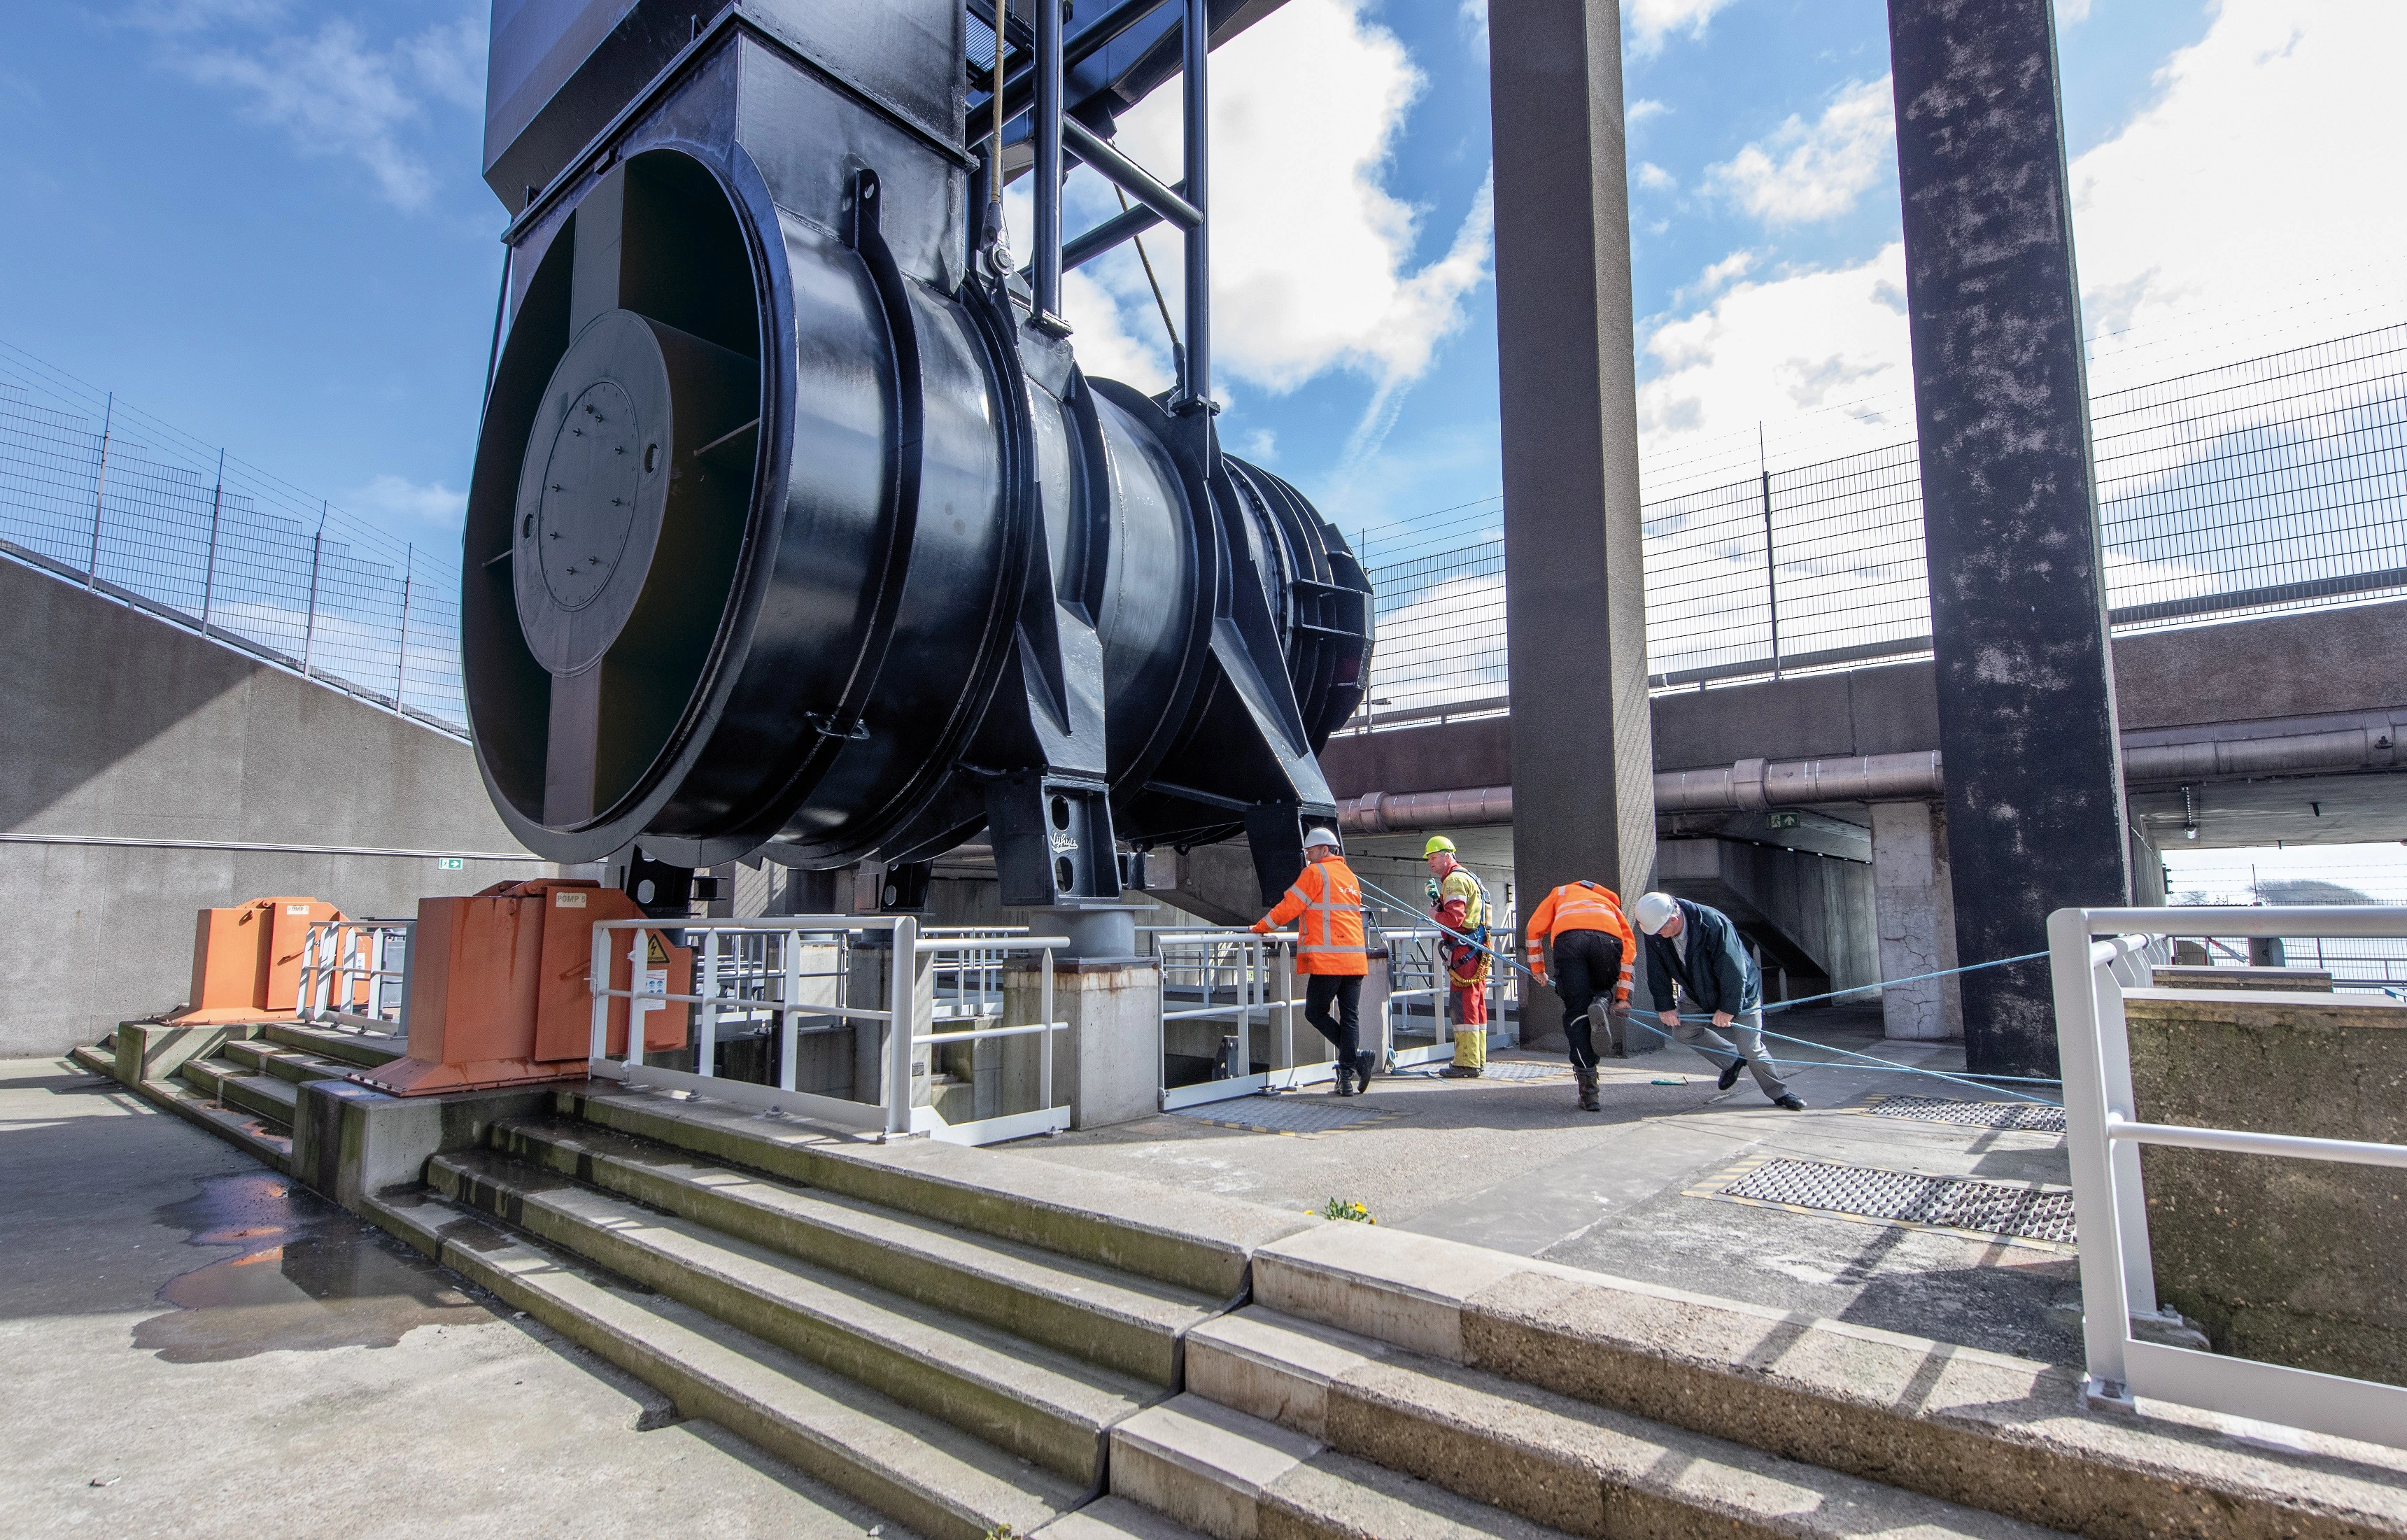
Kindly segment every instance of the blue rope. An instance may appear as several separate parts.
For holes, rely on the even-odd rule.
[[[1850,1067],[1927,1077],[2044,1105],[2059,1105],[2046,1098],[1989,1082],[2004,1081],[2015,1084],[2060,1085],[2060,1080],[2037,1077],[1987,1076],[1973,1078],[1896,1062],[1867,1054],[1762,1029],[1761,1037],[1844,1056],[1839,1060],[1790,1060],[1799,1067]],[[1929,980],[2047,958],[2045,950],[1795,999],[1759,1007],[1763,1014],[1894,985]],[[1520,961],[1431,919],[1431,923],[1446,935],[1517,970],[1534,984],[1545,983]],[[1417,913],[1410,905],[1357,874],[1359,883],[1403,913]],[[1632,1012],[1627,1020],[1672,1044],[1678,1041],[1653,1020]],[[1711,1022],[1711,1014],[1682,1014],[1682,1020]]]

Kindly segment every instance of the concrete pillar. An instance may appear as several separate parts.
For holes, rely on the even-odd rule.
[[[1056,959],[1054,965],[1054,1018],[1068,1024],[1055,1038],[1053,1105],[1068,1105],[1075,1129],[1106,1126],[1157,1114],[1162,1067],[1161,969],[1153,959],[1137,957]],[[1039,1050],[1033,1038],[1010,1038],[994,1043],[1005,1072],[995,1106],[979,1105],[980,1117],[1033,1110],[1037,1105]],[[1019,967],[1004,975],[1005,1020],[1036,1020],[1041,979],[1035,968]]]
[[[1576,878],[1598,880],[1631,898],[1650,882],[1655,839],[1644,603],[1619,15],[1617,0],[1520,0],[1489,11],[1508,659],[1512,684],[1516,879],[1527,908],[1551,888]]]
[[[2045,950],[2045,917],[2062,905],[2117,905],[2129,902],[2124,816],[2050,0],[1889,0],[1893,78],[1940,727],[1958,948],[1968,963]],[[2044,960],[1966,976],[1962,984],[1967,1062],[1976,1073],[2052,1076],[2058,1072],[2048,970]]]
[[[1896,980],[1958,966],[1954,910],[1944,818],[1929,803],[1879,803],[1871,805],[1875,910],[1879,935],[1879,977]],[[1883,986],[1882,996],[1885,1035],[1889,1038],[1921,1040],[1957,1038],[1964,1034],[1959,979],[1952,977]]]

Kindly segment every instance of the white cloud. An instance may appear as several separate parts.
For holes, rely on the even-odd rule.
[[[1488,45],[1488,0],[1460,0],[1458,18],[1467,38],[1473,41],[1483,51]]]
[[[1658,53],[1673,33],[1685,32],[1692,38],[1702,38],[1712,16],[1734,0],[1631,0],[1624,12],[1632,52],[1644,58]]]
[[[1775,227],[1834,218],[1850,210],[1863,192],[1878,183],[1893,163],[1893,105],[1889,78],[1855,83],[1843,90],[1813,125],[1793,115],[1770,135],[1744,147],[1731,160],[1708,167],[1707,183],[1768,225]]]
[[[1655,191],[1676,189],[1677,180],[1672,174],[1651,162],[1642,162],[1636,169],[1635,179],[1641,187]]]
[[[340,501],[345,510],[361,515],[387,530],[406,533],[413,525],[430,525],[444,533],[459,529],[464,513],[465,494],[440,482],[418,483],[387,472],[346,494]]]
[[[2077,24],[2087,21],[2090,16],[2092,0],[2055,0],[2055,16],[2059,26]]]
[[[1357,373],[1374,386],[1374,403],[1356,435],[1358,445],[1374,444],[1404,391],[1430,368],[1437,346],[1466,321],[1466,300],[1489,274],[1492,220],[1488,189],[1481,187],[1443,254],[1415,264],[1426,211],[1399,201],[1384,185],[1394,146],[1426,81],[1398,38],[1365,17],[1361,0],[1293,0],[1214,55],[1212,158],[1215,394],[1222,378],[1281,395],[1334,368]],[[1178,92],[1175,81],[1120,119],[1119,144],[1142,164],[1166,172],[1179,164]],[[1117,304],[1124,335],[1157,335],[1153,296],[1132,254],[1118,253],[1087,270]],[[1117,201],[1087,172],[1072,179],[1073,227],[1117,213]],[[1183,282],[1181,242],[1163,237],[1148,247],[1175,314]],[[1077,340],[1083,364],[1107,375],[1091,358],[1084,326]]]
[[[2407,94],[2395,91],[2388,62],[2407,53],[2407,8],[2390,0],[2224,0],[2205,37],[2165,64],[2158,95],[2112,137],[2073,163],[2070,173],[2094,390],[2109,390],[2407,319],[2407,204],[2367,192],[2407,137]],[[1640,413],[1651,498],[1684,478],[1753,468],[1758,421],[1767,422],[1774,458],[1833,455],[1912,436],[1911,373],[1901,248],[1893,244],[1859,264],[1773,272],[1749,282],[1754,256],[1739,252],[1705,271],[1643,334]]]
[[[1641,98],[1629,104],[1625,110],[1625,129],[1634,129],[1654,118],[1670,112],[1671,108],[1662,101],[1647,98]]]
[[[2075,235],[2087,326],[2100,336],[2095,386],[2180,371],[2218,351],[2227,360],[2407,318],[2407,204],[2376,189],[2397,183],[2399,146],[2407,142],[2407,95],[2397,89],[2395,61],[2407,53],[2407,8],[2391,0],[2226,0],[2203,39],[2173,55],[2158,74],[2159,94],[2112,138],[2081,157],[2071,169]]]
[[[473,12],[383,45],[373,43],[357,23],[342,17],[322,21],[312,33],[284,32],[260,37],[256,30],[281,21],[289,8],[274,0],[156,0],[132,12],[132,20],[161,38],[163,62],[189,78],[235,93],[249,119],[285,131],[296,150],[306,156],[347,158],[365,168],[384,199],[404,210],[424,207],[438,179],[427,158],[409,142],[409,131],[423,120],[430,101],[472,110],[481,107],[486,30]],[[227,37],[228,28],[250,30],[254,36]]]
[[[1862,264],[1790,273],[1759,282],[1737,281],[1752,264],[1751,253],[1735,253],[1706,272],[1705,285],[1730,284],[1699,312],[1659,322],[1644,337],[1643,351],[1653,371],[1639,390],[1639,421],[1645,457],[1675,483],[1673,467],[1708,453],[1752,462],[1759,422],[1797,430],[1800,414],[1816,414],[1807,427],[1813,442],[1835,454],[1913,435],[1902,247],[1893,242]]]

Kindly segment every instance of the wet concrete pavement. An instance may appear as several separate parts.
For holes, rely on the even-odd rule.
[[[679,1422],[659,1395],[491,1301],[394,1241],[197,1130],[60,1061],[0,1061],[0,1535],[410,1536],[469,1533],[592,1536],[898,1536],[904,1532],[705,1422]]]
[[[1341,1131],[1307,1135],[1246,1132],[1176,1115],[1004,1147],[1039,1159],[1315,1211],[1334,1197],[1365,1203],[1379,1222],[1622,1276],[2052,1362],[2080,1362],[2077,1267],[2070,1251],[1688,1196],[1747,1157],[1782,1157],[1930,1175],[2065,1185],[2070,1176],[2061,1135],[1971,1128],[1865,1115],[1876,1093],[1986,1099],[1984,1091],[1922,1077],[1840,1067],[1790,1067],[1817,1050],[1774,1046],[1808,1112],[1772,1108],[1748,1077],[1723,1093],[1702,1059],[1680,1048],[1605,1063],[1600,1114],[1578,1112],[1570,1074],[1523,1080],[1379,1077],[1366,1098],[1338,1103],[1317,1091],[1295,1098],[1386,1114]],[[1961,1068],[1961,1045],[1884,1043],[1877,1010],[1844,1007],[1788,1018],[1781,1031],[1932,1069]],[[1192,1111],[1234,1122],[1246,1114],[1225,1104]]]

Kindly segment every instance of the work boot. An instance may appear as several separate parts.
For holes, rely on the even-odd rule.
[[[1574,1065],[1578,1083],[1579,1108],[1584,1111],[1597,1112],[1602,1110],[1599,1090],[1599,1078],[1594,1067]]]
[[[1441,1077],[1462,1079],[1480,1077],[1482,1072],[1478,1068],[1460,1064],[1449,1063],[1437,1072]]]
[[[1377,1055],[1374,1050],[1360,1050],[1355,1056],[1355,1072],[1359,1091],[1367,1092],[1373,1073],[1376,1066]]]
[[[1332,1094],[1339,1097],[1348,1097],[1354,1095],[1355,1091],[1349,1073],[1349,1066],[1342,1055],[1336,1062]]]
[[[1807,1105],[1799,1097],[1791,1093],[1782,1095],[1774,1100],[1773,1105],[1783,1109],[1792,1111],[1802,1111],[1806,1109]]]
[[[1724,1068],[1719,1077],[1717,1084],[1719,1090],[1727,1091],[1735,1085],[1741,1075],[1745,1066],[1745,1060],[1735,1060]]]

